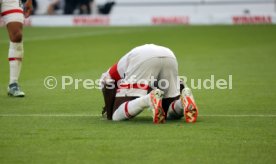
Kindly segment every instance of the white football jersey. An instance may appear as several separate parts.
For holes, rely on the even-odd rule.
[[[173,52],[168,48],[161,46],[153,44],[144,44],[146,45],[139,46],[133,49],[121,58],[118,63],[117,63],[110,68],[106,73],[107,76],[107,72],[111,78],[117,81],[118,80],[123,79],[127,70],[133,69],[137,69],[141,63],[145,62],[151,58],[158,57],[163,58],[161,57],[172,58],[176,58]]]

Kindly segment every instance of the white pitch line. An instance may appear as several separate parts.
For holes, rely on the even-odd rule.
[[[101,115],[98,115],[94,114],[95,115],[87,114],[0,114],[0,117],[101,117]],[[199,117],[276,117],[276,115],[199,115]]]
[[[81,114],[0,114],[0,117],[97,117],[102,115],[97,115]]]

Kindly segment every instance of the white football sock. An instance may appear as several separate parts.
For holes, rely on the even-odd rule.
[[[169,119],[176,119],[180,118],[184,116],[184,112],[183,109],[184,111],[181,101],[180,97],[178,100],[176,100],[170,104],[167,115],[168,120]]]
[[[10,68],[10,79],[9,84],[16,83],[18,83],[18,79],[20,75],[22,62],[18,60],[11,60],[10,62],[9,60]]]
[[[146,108],[150,106],[150,98],[149,94],[144,96],[137,98],[131,101],[126,102],[120,105],[117,110],[113,113],[113,115],[112,119],[115,121],[125,120],[134,117],[140,113]]]
[[[20,75],[22,62],[23,54],[23,43],[18,43],[10,42],[9,52],[9,56],[10,72],[10,79],[9,83],[11,84],[14,83],[18,83],[18,80]]]

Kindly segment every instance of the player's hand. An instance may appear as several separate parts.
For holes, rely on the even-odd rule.
[[[33,10],[32,0],[27,0],[24,6],[24,14],[25,18],[28,18],[31,14]]]
[[[103,119],[104,118],[107,118],[107,112],[106,107],[103,107],[102,114]]]

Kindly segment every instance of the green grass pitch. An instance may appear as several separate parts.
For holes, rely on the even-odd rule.
[[[259,26],[188,26],[144,27],[101,27],[91,28],[87,27],[71,28],[25,28],[24,32],[25,48],[25,55],[20,83],[27,96],[21,99],[7,97],[6,89],[8,81],[8,64],[7,59],[8,41],[5,27],[0,29],[0,163],[116,163],[227,163],[276,163],[276,31],[276,26],[268,25]],[[120,122],[113,122],[102,119],[100,114],[103,103],[101,92],[96,89],[86,89],[79,82],[79,89],[75,90],[73,85],[62,90],[59,82],[56,89],[46,89],[43,84],[44,78],[48,76],[55,76],[61,82],[61,76],[71,76],[76,79],[97,79],[111,65],[132,48],[147,43],[153,43],[167,46],[175,52],[179,63],[179,74],[196,79],[200,78],[204,79],[214,75],[216,79],[228,79],[228,74],[233,76],[233,89],[193,90],[200,111],[198,122],[194,124],[188,124],[183,121],[169,121],[165,124],[153,126],[150,112],[145,110],[143,114],[132,120]]]

